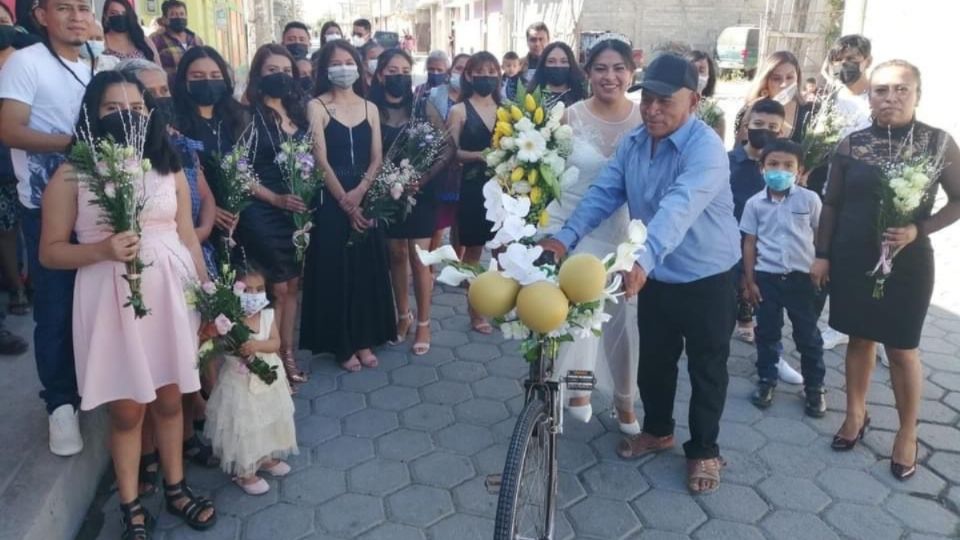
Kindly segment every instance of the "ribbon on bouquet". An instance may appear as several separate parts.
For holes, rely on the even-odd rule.
[[[295,246],[304,249],[309,246],[310,240],[310,232],[313,227],[313,222],[307,222],[304,226],[293,233],[293,241]]]
[[[892,250],[890,245],[883,241],[881,248],[881,255],[876,265],[867,275],[875,278],[875,284],[873,294],[873,298],[878,300],[883,298],[885,290],[885,283],[892,272],[893,264],[893,260],[902,249],[903,245],[894,250]]]

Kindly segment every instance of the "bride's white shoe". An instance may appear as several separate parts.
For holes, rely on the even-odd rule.
[[[579,406],[567,406],[566,408],[569,415],[585,423],[589,423],[592,417],[592,405],[590,404]]]

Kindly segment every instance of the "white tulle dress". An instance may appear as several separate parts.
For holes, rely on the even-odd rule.
[[[204,434],[211,442],[215,454],[221,461],[221,468],[227,473],[237,476],[248,476],[256,472],[263,461],[270,459],[282,459],[292,454],[298,454],[294,416],[294,406],[280,358],[275,354],[261,354],[257,356],[278,370],[279,376],[272,384],[267,384],[255,375],[251,374],[239,358],[228,355],[220,370],[218,379],[207,405],[207,417]],[[261,312],[260,327],[255,339],[263,341],[269,339],[275,315],[273,309],[265,309]]]
[[[636,397],[637,349],[636,303],[620,299],[618,304],[608,304],[607,311],[612,318],[604,327],[602,336],[580,340],[562,345],[555,370],[561,376],[570,370],[588,370],[594,372],[598,380],[598,389],[613,393],[616,408],[623,410],[632,410]],[[574,131],[574,149],[567,164],[577,167],[580,172],[578,181],[570,186],[564,186],[560,201],[549,205],[550,224],[546,230],[547,234],[556,234],[572,214],[590,186],[606,166],[609,159],[615,152],[621,138],[642,123],[638,104],[634,104],[630,114],[620,122],[607,122],[592,114],[584,101],[567,108],[567,122]],[[626,204],[580,241],[573,253],[591,253],[601,258],[616,251],[616,247],[628,238],[629,215]],[[570,391],[565,394],[571,397],[583,397],[590,392]]]

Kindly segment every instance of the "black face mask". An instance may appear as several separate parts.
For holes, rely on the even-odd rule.
[[[278,72],[263,77],[260,82],[259,87],[262,92],[266,95],[273,98],[281,98],[286,97],[290,93],[294,86],[294,81],[292,75],[282,72]]]
[[[312,78],[308,76],[299,77],[298,81],[303,92],[308,94],[312,91],[313,87],[313,82]]]
[[[187,18],[168,18],[166,24],[168,29],[176,33],[184,32],[187,28]]]
[[[447,80],[447,73],[430,73],[427,78],[428,87],[432,88],[446,84]]]
[[[570,71],[570,67],[559,67],[551,66],[544,68],[544,77],[546,83],[555,86],[563,85],[568,83]]]
[[[129,31],[128,18],[124,15],[114,15],[107,18],[107,30],[118,33],[125,33]]]
[[[493,94],[493,93],[497,88],[499,81],[498,77],[482,76],[475,76],[471,82],[474,92],[481,97],[487,97]]]
[[[173,123],[175,115],[174,102],[172,97],[160,97],[158,98],[154,98],[155,106],[154,115],[163,123],[168,125]]]
[[[298,43],[292,43],[285,46],[292,56],[296,59],[303,59],[307,56],[309,49],[306,44]]]
[[[0,25],[0,50],[5,50],[13,45],[14,41],[17,33],[13,25]]]
[[[756,149],[762,149],[771,141],[777,139],[777,134],[771,130],[763,129],[748,129],[747,131],[749,144]]]
[[[389,95],[395,98],[400,98],[406,96],[409,91],[410,93],[412,86],[412,77],[409,75],[389,75],[384,77],[384,88]]]
[[[149,120],[145,116],[137,112],[129,110],[121,110],[109,114],[99,119],[99,122],[102,134],[106,137],[112,137],[115,142],[122,145],[128,145],[127,134],[135,129],[138,131],[142,130],[141,126]]]
[[[862,72],[859,63],[853,62],[843,62],[841,66],[837,71],[836,74],[842,83],[846,85],[852,84],[861,78]]]
[[[199,105],[204,106],[209,106],[217,104],[227,91],[227,86],[225,80],[197,80],[187,82],[187,92],[192,99]]]

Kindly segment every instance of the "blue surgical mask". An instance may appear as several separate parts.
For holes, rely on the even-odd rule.
[[[103,53],[105,49],[105,43],[102,41],[96,41],[92,40],[86,42],[86,44],[80,47],[79,56],[81,58],[89,60],[99,58]],[[89,57],[92,52],[93,58]]]
[[[766,170],[764,173],[764,180],[766,184],[771,190],[779,192],[785,191],[791,188],[796,183],[796,174],[783,170]]]

